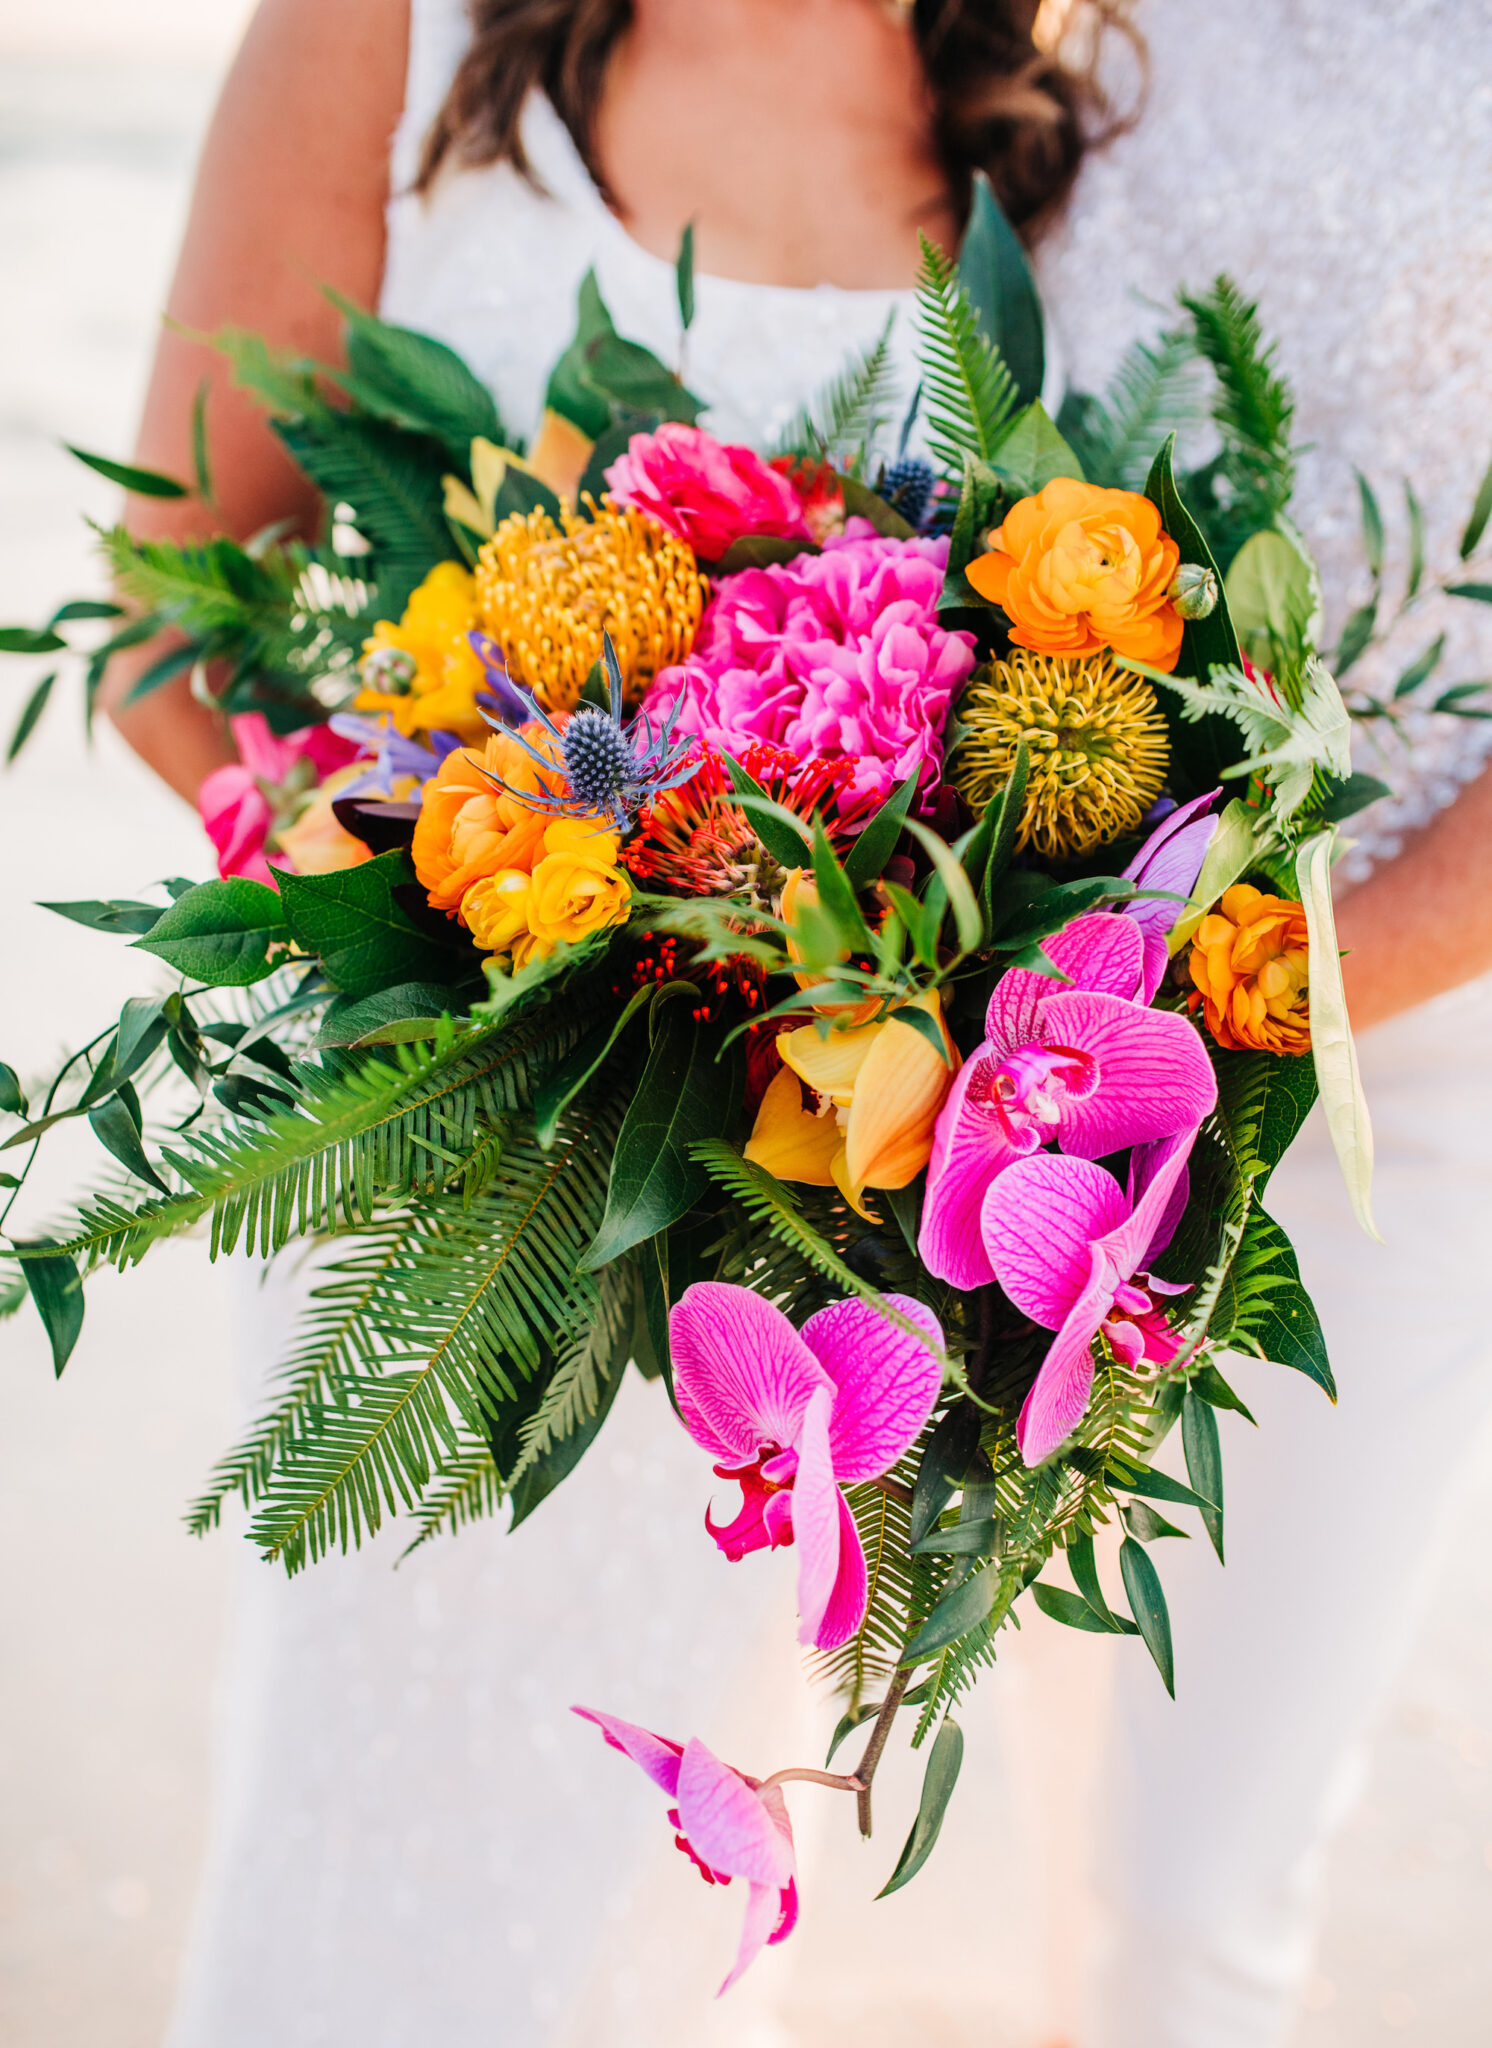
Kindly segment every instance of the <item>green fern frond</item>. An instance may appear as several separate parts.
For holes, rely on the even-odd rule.
[[[994,454],[1001,429],[1016,411],[1017,391],[1003,359],[983,334],[967,294],[959,282],[956,263],[923,236],[922,265],[917,284],[918,326],[923,383],[923,408],[929,448],[948,476],[962,479],[966,454],[988,462]]]
[[[306,1432],[308,1419],[339,1382],[373,1366],[372,1347],[366,1319],[377,1292],[403,1250],[408,1231],[408,1220],[399,1216],[359,1230],[353,1251],[325,1269],[313,1290],[297,1348],[278,1375],[284,1388],[244,1441],[216,1464],[207,1489],[188,1511],[187,1528],[197,1536],[219,1526],[224,1503],[235,1494],[251,1509],[262,1498],[274,1468]]]
[[[441,1534],[451,1534],[481,1519],[495,1516],[507,1494],[486,1441],[473,1440],[449,1459],[412,1516],[420,1532],[403,1553],[400,1561]]]
[[[563,1350],[536,1412],[520,1426],[520,1458],[505,1482],[509,1491],[560,1440],[569,1436],[595,1414],[601,1398],[602,1383],[630,1336],[636,1295],[635,1271],[626,1260],[617,1260],[597,1274],[596,1296],[586,1323]]]
[[[891,357],[890,338],[895,316],[894,310],[876,342],[853,356],[845,368],[828,383],[791,422],[772,451],[778,455],[797,455],[814,459],[846,458],[858,468],[884,422],[896,395],[897,382]]]
[[[1202,506],[1218,536],[1220,565],[1226,569],[1243,537],[1272,523],[1288,506],[1294,490],[1295,468],[1291,437],[1295,404],[1289,384],[1277,372],[1275,347],[1266,344],[1255,307],[1225,275],[1204,294],[1180,298],[1191,318],[1198,348],[1211,365],[1217,382],[1211,413],[1224,442],[1221,457],[1195,481],[1214,502]],[[1218,475],[1227,482],[1226,498],[1220,498],[1212,485]]]
[[[1197,348],[1190,333],[1166,332],[1151,343],[1135,342],[1124,356],[1101,401],[1090,397],[1071,417],[1064,409],[1062,429],[1079,457],[1085,476],[1097,485],[1134,491],[1142,490],[1157,449],[1171,434],[1195,426],[1205,414],[1197,372]]]
[[[416,1506],[432,1483],[542,1365],[542,1346],[572,1344],[596,1314],[597,1284],[578,1264],[601,1222],[620,1109],[611,1103],[593,1105],[563,1120],[553,1150],[544,1153],[531,1135],[509,1140],[487,1194],[467,1205],[457,1196],[414,1203],[403,1247],[362,1311],[361,1336],[377,1369],[335,1382],[333,1401],[312,1404],[302,1431],[270,1477],[254,1530],[255,1540],[293,1571],[333,1545],[356,1545],[388,1515]]]

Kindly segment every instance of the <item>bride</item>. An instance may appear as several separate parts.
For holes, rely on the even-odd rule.
[[[657,1839],[653,1806],[562,1713],[588,1697],[764,1768],[815,1740],[790,1652],[789,1585],[766,1570],[723,1585],[694,1533],[694,1477],[658,1389],[629,1381],[605,1444],[543,1512],[540,1536],[482,1525],[392,1571],[398,1536],[288,1585],[247,1565],[222,1731],[214,1847],[172,2048],[429,2048],[909,2039],[1061,2027],[1083,2048],[1268,2048],[1286,2038],[1307,1964],[1321,1844],[1402,1635],[1452,1457],[1490,1403],[1478,1262],[1492,1226],[1492,1063],[1487,1060],[1492,784],[1459,723],[1404,761],[1369,762],[1399,793],[1365,821],[1340,925],[1379,1142],[1382,1252],[1354,1236],[1323,1140],[1298,1145],[1276,1189],[1336,1354],[1341,1410],[1281,1369],[1241,1361],[1237,1378],[1261,1426],[1225,1436],[1232,1564],[1193,1543],[1167,1574],[1182,1682],[1174,1707],[1137,1659],[1120,1663],[1111,1710],[1074,1696],[1097,1687],[1098,1654],[1030,1660],[1018,1774],[1033,1845],[1023,1865],[979,1786],[951,1820],[932,1873],[870,1919],[867,1863],[809,1865],[803,1935],[719,2009],[708,2005],[725,1939],[707,1893]],[[1105,110],[1091,78],[1060,61],[1104,29],[1098,75],[1121,79],[1140,47],[1122,7],[998,0],[473,0],[263,0],[209,137],[139,442],[139,460],[171,472],[189,465],[193,394],[206,374],[223,522],[242,535],[310,505],[257,411],[192,336],[234,323],[319,359],[336,356],[338,323],[321,284],[449,341],[491,382],[515,431],[534,428],[544,370],[568,340],[578,280],[592,266],[622,332],[672,352],[671,261],[693,219],[700,275],[688,373],[722,435],[765,440],[888,315],[908,396],[918,230],[953,247],[977,167],[1033,240],[1053,328],[1074,381],[1093,389],[1176,289],[1226,267],[1261,306],[1300,401],[1301,517],[1338,599],[1351,579],[1351,466],[1416,482],[1435,547],[1448,553],[1492,434],[1467,431],[1492,380],[1486,222],[1492,215],[1492,67],[1479,0],[1137,0],[1151,78],[1139,121],[1093,150]],[[1094,1813],[1102,1928],[1081,2017],[1057,1983],[1044,2010],[1010,2005],[1025,1877],[1079,1857],[1067,1826]],[[183,796],[230,755],[223,725],[181,687],[123,701],[158,649],[142,648],[111,679],[116,722]],[[240,1290],[246,1400],[282,1343],[292,1281]],[[137,501],[135,530],[182,537],[189,512]],[[1094,1799],[1068,1789],[1105,1726]],[[1047,1950],[1064,1966],[1075,1944],[1057,1923]]]

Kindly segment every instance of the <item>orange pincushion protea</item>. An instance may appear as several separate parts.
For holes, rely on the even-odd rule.
[[[1192,1007],[1202,1004],[1207,1027],[1219,1044],[1230,1049],[1299,1054],[1311,1048],[1306,914],[1298,902],[1266,894],[1248,884],[1236,884],[1225,893],[1217,909],[1205,916],[1194,939],[1189,965],[1197,993],[1190,998]]]
[[[1014,644],[1045,654],[1082,657],[1110,647],[1118,657],[1142,661],[1165,672],[1173,671],[1181,649],[1183,621],[1168,593],[1179,559],[1178,544],[1162,531],[1160,515],[1148,499],[1131,492],[1101,488],[1069,478],[1055,478],[1037,494],[1016,502],[991,540],[991,551],[969,563],[966,574],[977,591],[1007,612]]]

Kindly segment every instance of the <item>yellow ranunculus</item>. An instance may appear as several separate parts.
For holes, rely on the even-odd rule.
[[[559,819],[549,825],[544,835],[544,856],[534,864],[527,914],[529,933],[546,947],[574,941],[625,918],[631,892],[629,882],[617,864],[620,841],[616,833],[602,828],[595,819]]]
[[[824,1037],[815,1024],[784,1033],[777,1042],[785,1066],[764,1095],[745,1155],[782,1179],[837,1186],[858,1212],[865,1216],[864,1189],[908,1186],[929,1159],[937,1116],[960,1062],[944,1024],[938,993],[929,990],[908,1006],[934,1019],[946,1050],[946,1060],[919,1030],[899,1021],[895,1011],[879,1022],[832,1029]],[[804,1107],[800,1081],[820,1098],[817,1113]]]
[[[390,715],[397,730],[406,737],[429,730],[453,732],[467,742],[485,738],[489,729],[475,701],[485,682],[482,666],[468,639],[469,632],[479,625],[473,575],[456,560],[438,563],[411,595],[400,621],[379,620],[364,647],[362,670],[365,686],[354,701],[356,710]]]
[[[503,951],[528,932],[528,909],[532,888],[532,876],[521,868],[504,868],[474,882],[461,897],[460,915],[478,947],[487,952]]]

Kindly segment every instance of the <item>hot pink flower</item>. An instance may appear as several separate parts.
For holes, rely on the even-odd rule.
[[[624,453],[604,474],[612,497],[649,515],[692,547],[704,562],[717,561],[734,541],[749,535],[809,539],[799,499],[790,482],[747,447],[722,443],[698,428],[667,421],[651,433],[633,434]]]
[[[988,1005],[985,1042],[959,1071],[937,1120],[917,1249],[930,1272],[965,1290],[996,1277],[979,1222],[986,1191],[1015,1161],[1055,1140],[1066,1153],[1092,1159],[1198,1125],[1217,1099],[1214,1073],[1197,1029],[1180,1015],[1147,1009],[1135,1000],[1143,988],[1145,937],[1137,920],[1111,912],[1079,918],[1043,946],[1068,982],[1013,968],[997,983]]]
[[[853,789],[882,798],[906,775],[920,770],[924,788],[935,779],[942,761],[941,736],[951,700],[976,665],[973,635],[942,629],[935,616],[949,544],[944,539],[881,540],[857,519],[850,535],[827,542],[823,553],[726,577],[708,605],[688,661],[660,672],[645,701],[655,719],[679,702],[677,726],[737,754],[755,740],[782,746],[799,759],[847,759],[856,764]]]
[[[716,1474],[740,1482],[744,1503],[734,1522],[718,1528],[706,1516],[706,1526],[730,1559],[797,1540],[801,1551],[798,1588],[801,1642],[829,1650],[848,1640],[864,1616],[867,1594],[866,1564],[857,1529],[840,1487],[883,1475],[915,1441],[934,1406],[942,1380],[939,1355],[856,1298],[837,1300],[810,1318],[799,1333],[771,1302],[743,1287],[705,1281],[691,1286],[669,1315],[675,1393],[681,1417],[696,1442],[720,1459]],[[942,1347],[942,1328],[927,1309],[910,1298],[888,1295],[889,1303]]]
[[[236,715],[229,723],[241,759],[209,773],[198,790],[198,806],[205,830],[217,851],[221,877],[240,875],[274,886],[274,876],[264,857],[265,843],[293,780],[306,791],[357,758],[360,748],[325,725],[310,726],[286,738],[275,736],[261,713]]]
[[[1018,1444],[1027,1466],[1042,1463],[1075,1427],[1086,1409],[1094,1375],[1093,1341],[1102,1332],[1116,1355],[1128,1364],[1168,1364],[1181,1349],[1181,1340],[1165,1318],[1159,1297],[1187,1292],[1185,1287],[1155,1279],[1145,1269],[1169,1244],[1185,1204],[1185,1170],[1196,1132],[1189,1129],[1156,1146],[1139,1148],[1132,1159],[1128,1194],[1105,1169],[1088,1160],[1043,1154],[1017,1162],[990,1187],[983,1205],[984,1236],[1000,1284],[1014,1304],[1041,1326],[1057,1331],[1018,1419]]]
[[[784,1940],[798,1918],[792,1828],[781,1789],[756,1780],[720,1762],[697,1738],[683,1746],[614,1716],[579,1706],[571,1710],[600,1728],[608,1743],[635,1761],[664,1793],[676,1802],[668,1816],[679,1848],[692,1859],[707,1883],[727,1884],[737,1876],[748,1882],[748,1905],[735,1965],[720,1988],[720,1996],[734,1984],[764,1946]]]

